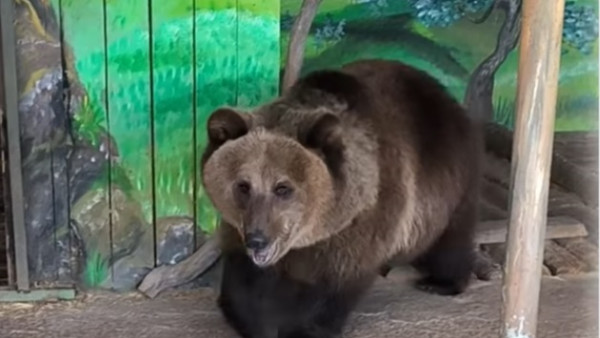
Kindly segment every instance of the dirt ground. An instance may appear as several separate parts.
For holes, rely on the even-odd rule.
[[[41,337],[84,338],[182,338],[193,337],[236,338],[235,334],[225,324],[214,303],[215,291],[206,288],[201,290],[169,292],[159,295],[154,301],[137,294],[118,295],[109,293],[95,293],[82,295],[76,301],[39,304],[18,304],[0,305],[0,338],[36,338]],[[392,271],[387,279],[379,280],[369,295],[353,314],[344,334],[344,338],[382,338],[391,337],[416,338],[499,337],[501,295],[500,280],[485,282],[476,281],[465,294],[455,297],[444,297],[425,294],[414,289],[409,285],[406,272]],[[598,338],[598,278],[596,273],[569,277],[543,277],[538,338]]]

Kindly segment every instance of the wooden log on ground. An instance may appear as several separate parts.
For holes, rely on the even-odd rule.
[[[506,256],[506,243],[494,243],[490,244],[485,244],[481,245],[482,249],[493,261],[496,265],[497,264],[503,267]],[[542,265],[542,275],[548,276],[552,275],[550,269],[546,265]]]
[[[552,177],[553,181],[577,193],[588,205],[598,205],[598,174],[587,170],[571,162],[564,154],[556,151],[553,160],[552,170],[554,174]]]
[[[508,206],[509,198],[509,193],[507,188],[503,187],[499,184],[488,180],[485,180],[482,185],[482,195],[484,199],[493,205],[502,210],[507,210]]]
[[[586,132],[575,131],[571,132],[561,132],[557,135],[557,139],[555,143],[555,149],[568,157],[570,162],[593,173],[598,174],[598,164],[599,136],[597,132]]]
[[[202,247],[189,257],[176,265],[158,267],[150,272],[144,279],[137,289],[150,298],[155,298],[160,292],[189,282],[201,275],[216,262],[220,255],[220,251],[214,238],[210,238]],[[582,224],[572,219],[564,217],[548,218],[547,238],[585,237],[587,233]],[[507,219],[480,222],[476,238],[476,243],[484,244],[501,243],[505,242],[507,231]],[[495,255],[482,254],[477,250],[475,274],[479,279],[488,280],[493,277],[497,268],[495,264],[500,262]],[[386,267],[382,271],[382,275],[387,274]]]
[[[522,15],[517,90],[515,132],[513,150],[511,159],[512,167],[510,179],[511,183],[510,213],[505,268],[502,291],[502,313],[503,317],[502,336],[507,338],[518,337],[536,338],[545,235],[546,231],[547,210],[558,85],[558,76],[565,1],[559,0],[549,3],[542,0],[523,0],[522,5]]]
[[[508,218],[508,213],[504,210],[488,201],[483,198],[480,203],[480,221],[502,220]]]
[[[209,238],[194,254],[177,264],[168,266],[166,265],[158,267],[151,271],[144,279],[138,288],[138,290],[150,298],[155,298],[161,292],[167,289],[175,287],[190,282],[199,276],[212,266],[218,259],[221,253],[215,238]]]
[[[591,206],[598,205],[598,175],[594,172],[581,167],[576,164],[572,163],[566,155],[556,150],[553,154],[551,168],[551,180],[556,183],[578,194],[585,202]],[[512,150],[513,135],[511,131],[497,124],[488,124],[486,127],[486,148],[502,157],[511,158]]]
[[[477,279],[487,281],[500,278],[502,274],[501,273],[500,264],[495,261],[488,253],[484,251],[480,248],[476,248],[475,254],[474,269],[474,273]]]
[[[494,261],[495,262],[501,265],[504,265],[506,253],[506,244],[507,243],[504,242],[500,243],[496,243],[482,244],[481,246],[483,251],[487,253]]]
[[[568,191],[564,188],[556,184],[551,183],[548,201],[548,217],[555,217],[563,216],[570,217],[580,222],[585,226],[592,241],[598,241],[598,227],[599,221],[597,209],[585,204],[580,196],[573,192]],[[494,206],[506,210],[508,207],[508,196],[507,181],[510,174],[507,166],[509,165],[507,160],[488,155],[486,162],[485,180],[482,185],[482,196],[486,203],[490,203]],[[490,207],[482,203],[482,208],[486,209],[481,212],[486,216],[491,212]],[[488,221],[488,218],[481,218]]]
[[[486,156],[484,175],[486,178],[506,188],[508,188],[510,184],[510,173],[511,167],[510,161],[504,158],[500,158],[489,153]]]
[[[585,227],[581,222],[569,217],[560,216],[547,218],[545,235],[545,239],[567,238],[580,237],[585,237],[588,233]],[[475,241],[480,244],[501,243],[506,241],[508,226],[508,220],[497,220],[493,221],[479,222],[475,238]]]
[[[574,193],[567,191],[563,188],[555,184],[551,184],[550,188],[550,192],[548,202],[548,206],[549,212],[553,210],[558,210],[562,209],[566,207],[579,206],[585,206],[581,198]]]
[[[585,238],[576,238],[572,239],[558,239],[554,240],[561,246],[571,253],[580,260],[584,262],[588,266],[591,271],[598,271],[598,247]]]
[[[589,239],[595,242],[598,240],[598,210],[590,206],[586,205],[578,195],[572,192],[567,191],[562,187],[555,184],[551,184],[548,205],[548,217],[560,216],[564,216],[572,218],[579,221],[587,228]]]
[[[559,215],[571,218],[576,220],[580,222],[585,226],[588,233],[589,239],[594,242],[598,242],[598,225],[599,219],[598,210],[583,204],[577,205],[565,205],[561,207],[556,207],[549,210],[549,215],[550,217]]]
[[[587,271],[588,269],[587,264],[581,260],[551,239],[546,242],[544,254],[544,264],[549,267],[553,275],[575,274]]]

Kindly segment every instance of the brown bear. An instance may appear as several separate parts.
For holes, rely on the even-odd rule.
[[[340,335],[349,314],[385,265],[393,258],[407,261],[424,274],[417,287],[446,296],[459,294],[467,287],[473,267],[473,234],[476,221],[482,151],[480,128],[435,79],[421,71],[399,62],[379,60],[364,60],[351,63],[337,70],[316,71],[299,80],[285,95],[248,113],[241,113],[229,108],[221,108],[212,113],[207,123],[208,143],[201,162],[202,178],[206,193],[223,219],[218,231],[223,254],[222,283],[218,303],[228,323],[243,337],[334,337]]]

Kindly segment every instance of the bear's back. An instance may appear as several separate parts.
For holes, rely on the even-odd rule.
[[[311,280],[321,275],[340,277],[354,275],[358,272],[378,269],[381,263],[398,253],[412,257],[419,254],[437,238],[447,225],[449,216],[466,194],[475,193],[474,179],[479,173],[479,138],[475,126],[459,103],[450,96],[442,85],[425,73],[399,62],[379,60],[364,60],[345,65],[338,74],[334,71],[317,72],[301,79],[291,91],[280,99],[258,111],[259,123],[268,129],[280,131],[292,137],[309,114],[319,114],[323,107],[337,113],[345,127],[346,154],[354,157],[354,168],[348,171],[344,179],[352,182],[354,186],[351,191],[367,192],[375,189],[376,200],[371,207],[360,213],[349,226],[336,235],[312,247],[291,251],[283,263],[298,278]],[[367,167],[376,169],[377,175],[365,175]],[[342,207],[336,209],[337,213],[354,213]],[[366,192],[355,196],[368,196]]]

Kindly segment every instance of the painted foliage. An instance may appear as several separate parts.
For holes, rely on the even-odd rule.
[[[510,128],[513,124],[518,58],[518,35],[520,31],[520,0],[322,0],[307,43],[303,72],[329,67],[334,67],[353,60],[373,57],[400,60],[429,72],[447,86],[454,96],[476,111]],[[556,130],[597,130],[598,124],[598,2],[594,0],[567,0],[565,10]],[[282,47],[287,44],[290,29],[302,2],[294,0],[282,0],[281,5]],[[285,59],[286,48],[281,51]]]
[[[203,192],[197,165],[206,141],[205,122],[210,112],[220,105],[253,106],[276,96],[279,72],[279,2],[275,0],[221,0],[217,1],[179,0],[162,1],[156,0],[16,0],[20,105],[30,268],[33,280],[38,283],[80,282],[88,287],[104,287],[122,290],[133,288],[150,269],[159,265],[176,263],[191,253],[215,227],[217,216]]]

